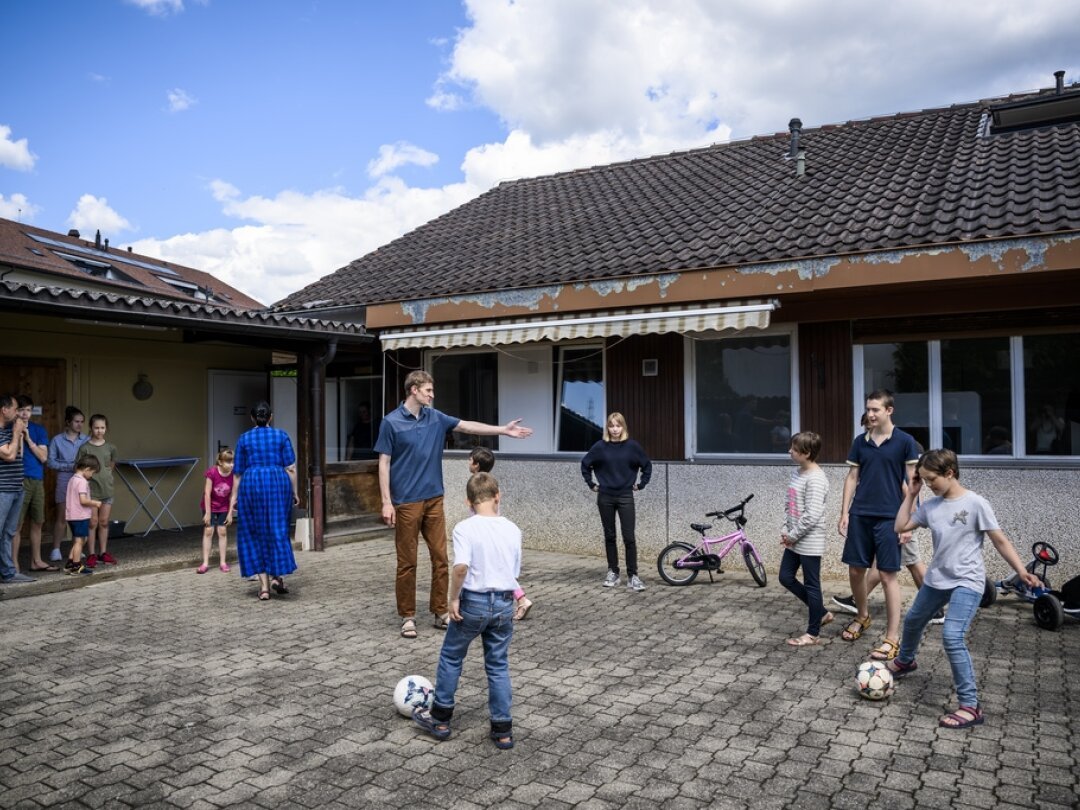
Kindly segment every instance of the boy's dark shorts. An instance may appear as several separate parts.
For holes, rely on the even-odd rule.
[[[72,538],[86,538],[89,536],[90,526],[90,519],[84,519],[82,520],[68,520],[67,522],[72,534]]]
[[[225,526],[228,513],[226,512],[211,512],[210,527]]]
[[[895,518],[885,518],[873,516],[850,515],[847,536],[841,561],[850,567],[869,568],[876,561],[878,570],[884,572],[898,572],[901,567],[901,556],[899,538],[894,530]]]

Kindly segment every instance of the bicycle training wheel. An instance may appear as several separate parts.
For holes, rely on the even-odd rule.
[[[698,569],[694,568],[676,568],[675,563],[693,551],[694,547],[686,543],[680,542],[675,542],[664,548],[660,553],[657,560],[658,573],[664,581],[671,585],[677,586],[688,585],[697,577]]]
[[[765,587],[767,580],[766,573],[762,562],[754,550],[749,545],[743,545],[742,552],[745,564],[751,575],[759,587]]]

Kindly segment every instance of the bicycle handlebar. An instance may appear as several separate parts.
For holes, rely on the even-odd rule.
[[[754,498],[754,494],[752,493],[737,505],[727,510],[710,512],[706,513],[706,517],[723,517],[731,520],[732,515],[743,512],[746,504]]]

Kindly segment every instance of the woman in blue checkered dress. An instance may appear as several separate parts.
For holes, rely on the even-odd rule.
[[[269,600],[271,586],[279,594],[288,593],[283,577],[296,569],[289,531],[291,508],[299,500],[296,491],[296,458],[288,434],[269,425],[273,415],[268,403],[260,402],[250,412],[256,426],[241,436],[235,449],[235,483],[233,494],[237,504],[239,521],[237,547],[242,578],[258,575],[260,585],[259,600]]]

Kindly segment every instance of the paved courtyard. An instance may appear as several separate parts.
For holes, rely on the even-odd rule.
[[[954,704],[938,628],[931,628],[916,672],[884,703],[865,702],[853,693],[853,672],[871,644],[839,641],[839,622],[825,629],[830,642],[815,648],[789,649],[783,639],[804,629],[802,607],[771,578],[767,589],[755,588],[744,569],[681,589],[660,584],[652,560],[642,562],[648,588],[643,594],[601,588],[602,560],[527,551],[524,583],[536,607],[517,632],[511,650],[517,748],[501,753],[487,740],[486,693],[479,649],[467,661],[451,740],[437,744],[396,713],[390,696],[396,681],[407,672],[433,677],[441,634],[422,621],[417,641],[400,640],[392,595],[393,543],[376,539],[298,555],[302,570],[291,580],[292,594],[259,604],[255,584],[215,571],[199,577],[188,570],[106,578],[85,587],[0,601],[0,807],[133,807],[776,808],[1063,808],[1080,806],[1080,622],[1052,634],[1034,627],[1030,606],[1006,597],[980,615],[970,637],[988,723],[968,731],[938,729],[937,718]],[[879,600],[873,630],[884,621]]]

